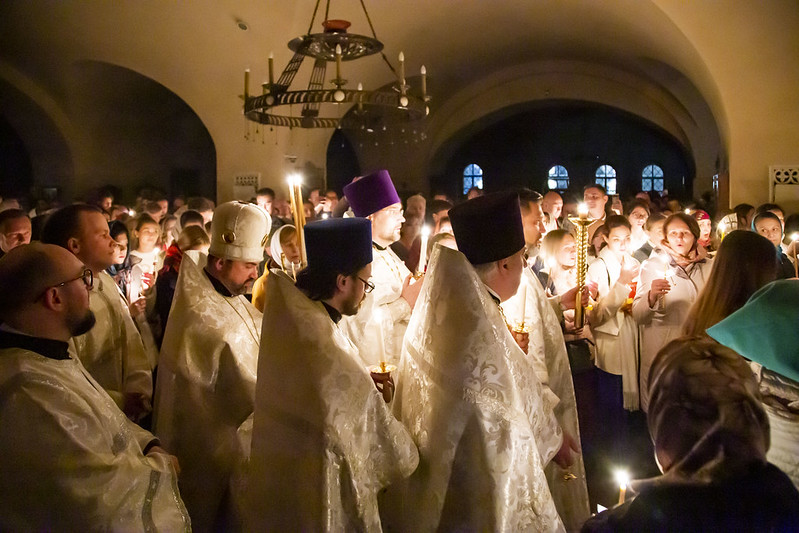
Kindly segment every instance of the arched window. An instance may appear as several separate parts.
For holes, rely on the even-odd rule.
[[[477,187],[483,190],[483,171],[481,167],[476,164],[469,164],[465,169],[463,173],[463,193],[465,196],[472,187]]]
[[[662,168],[653,164],[645,167],[642,173],[642,191],[650,192],[652,191],[663,192],[664,188],[664,176]]]
[[[601,185],[605,188],[607,195],[613,195],[617,194],[617,188],[616,171],[611,165],[602,165],[595,171],[595,183]]]
[[[565,191],[569,186],[569,179],[568,172],[564,166],[556,165],[549,169],[548,176],[547,186],[549,190]]]

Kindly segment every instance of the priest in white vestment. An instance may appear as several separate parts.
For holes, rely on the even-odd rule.
[[[368,294],[362,306],[362,311],[354,316],[345,318],[342,325],[352,341],[359,349],[365,365],[378,364],[377,354],[385,352],[389,362],[397,364],[399,358],[404,334],[421,287],[421,280],[416,281],[404,263],[389,246],[399,240],[401,227],[404,220],[401,202],[388,171],[379,170],[356,180],[344,187],[344,193],[356,217],[366,218],[371,222],[373,247],[372,279],[376,289]],[[378,346],[381,340],[376,333],[381,328],[384,332],[382,346]]]
[[[298,274],[297,287],[288,276],[276,270],[268,276],[247,487],[243,488],[247,531],[382,531],[376,495],[383,487],[412,473],[419,462],[416,448],[406,429],[394,418],[353,345],[338,324],[343,316],[356,314],[371,285],[372,240],[369,221],[357,218],[325,220],[308,224],[305,228],[308,267]]]
[[[529,268],[525,268],[519,288],[515,295],[500,304],[511,326],[519,327],[522,322],[528,341],[527,354],[534,366],[546,393],[553,401],[555,415],[561,427],[578,441],[580,435],[577,408],[570,364],[560,323],[539,281]],[[574,464],[565,469],[553,461],[545,469],[548,482],[558,513],[568,531],[578,531],[590,514],[585,470],[582,453],[575,453]]]
[[[129,420],[69,349],[69,337],[90,331],[95,321],[89,305],[89,290],[93,283],[91,270],[68,251],[55,245],[35,243],[16,248],[0,259],[0,356],[0,512],[0,531],[190,531],[189,518],[178,491],[173,459],[161,448],[155,437]]]
[[[236,519],[229,493],[229,478],[238,458],[237,429],[253,411],[257,365],[262,315],[242,296],[257,278],[257,266],[263,255],[263,246],[271,224],[268,215],[255,205],[229,201],[216,208],[212,223],[209,255],[191,251],[184,253],[173,303],[161,351],[155,409],[154,429],[167,448],[179,458],[182,468],[180,487],[196,532],[234,528]]]
[[[110,235],[108,224],[98,207],[81,204],[74,204],[63,208],[52,214],[43,228],[42,242],[58,245],[70,251],[93,272],[94,285],[90,293],[90,306],[96,318],[96,326],[83,335],[77,336],[72,340],[76,354],[85,368],[132,420],[138,421],[151,412],[153,388],[151,366],[140,334],[131,316],[126,302],[117,285],[106,270],[116,259],[116,243]]]
[[[552,398],[545,394],[531,359],[519,348],[508,328],[499,304],[517,292],[524,265],[524,240],[517,194],[501,193],[475,198],[449,211],[460,253],[440,246],[435,247],[422,292],[405,337],[394,402],[394,413],[406,425],[419,448],[420,466],[407,482],[388,492],[384,512],[388,521],[402,531],[564,531],[545,477],[544,468],[555,456],[565,466],[574,461],[570,456],[574,441],[563,433],[553,411]]]

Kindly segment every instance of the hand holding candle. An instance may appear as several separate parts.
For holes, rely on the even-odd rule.
[[[620,489],[618,504],[621,505],[625,502],[626,494],[626,490],[630,480],[629,473],[625,470],[617,470],[615,473],[615,479],[619,485]]]

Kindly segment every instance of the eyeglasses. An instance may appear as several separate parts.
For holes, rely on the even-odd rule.
[[[40,298],[45,295],[47,289],[61,287],[66,285],[74,281],[78,280],[82,280],[88,289],[91,289],[93,286],[93,272],[89,269],[85,269],[80,276],[68,280],[51,286],[46,289],[39,297]]]
[[[364,292],[368,294],[369,293],[370,293],[375,289],[375,285],[373,283],[358,276],[356,276],[358,280],[359,280],[364,283]]]

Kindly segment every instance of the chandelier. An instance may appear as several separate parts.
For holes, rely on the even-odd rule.
[[[268,58],[268,82],[262,84],[262,94],[252,95],[249,91],[249,69],[245,70],[244,113],[246,119],[265,125],[310,128],[357,128],[366,125],[370,128],[391,123],[420,120],[429,113],[425,66],[421,67],[421,90],[418,96],[413,94],[406,80],[404,54],[399,54],[399,73],[395,70],[383,52],[383,43],[379,41],[363,1],[361,6],[371,29],[372,37],[347,32],[351,22],[326,18],[331,2],[327,0],[323,33],[311,33],[321,0],[317,0],[307,34],[291,40],[287,46],[295,53],[275,83],[273,54]],[[359,59],[379,52],[396,81],[385,88],[370,91],[364,90],[361,82],[353,89],[342,76],[342,63]],[[307,88],[291,90],[291,86],[306,56],[314,59],[313,67]],[[335,77],[325,84],[328,63],[335,63]],[[343,104],[352,104],[351,112],[342,115]]]

